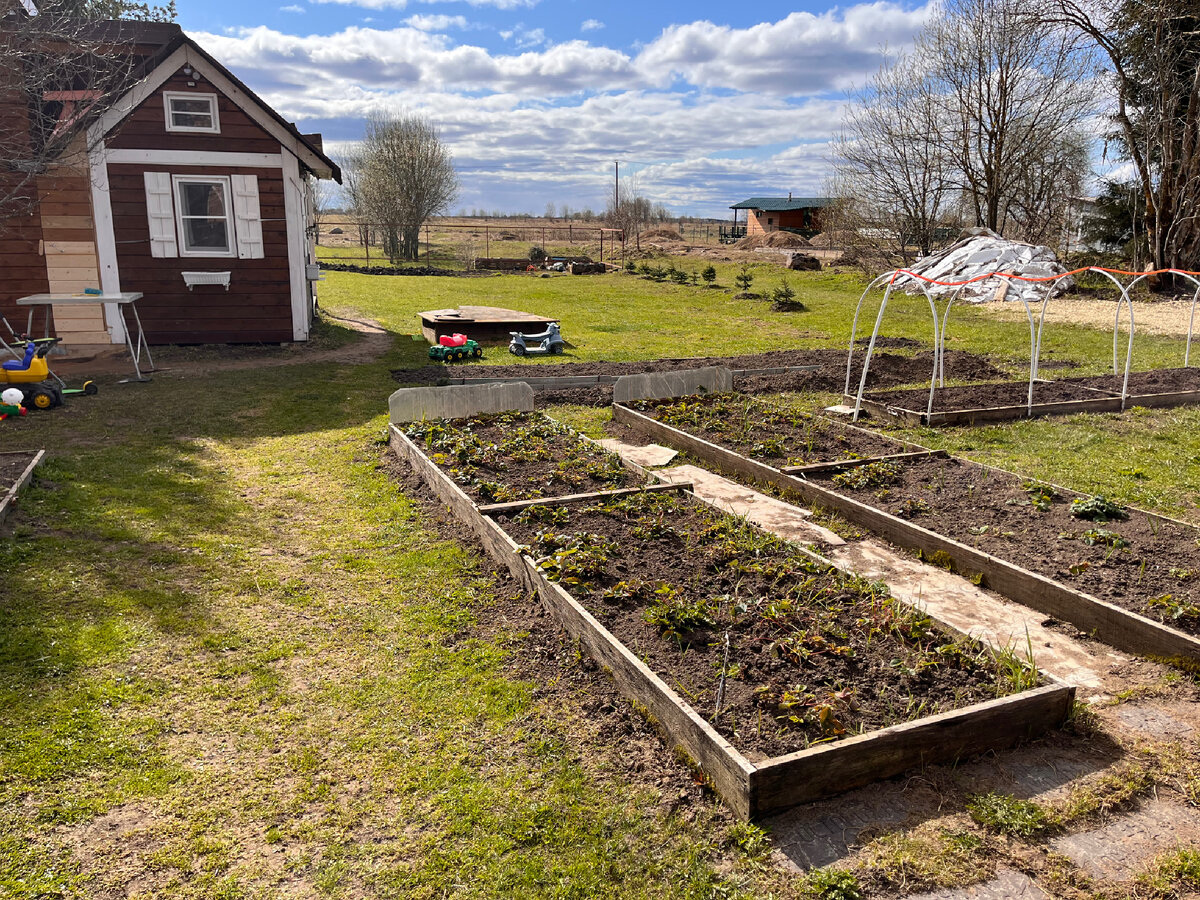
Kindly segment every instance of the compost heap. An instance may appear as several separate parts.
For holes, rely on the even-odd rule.
[[[1060,275],[1068,271],[1059,264],[1053,251],[1047,247],[1007,240],[986,228],[974,228],[966,231],[958,241],[946,249],[917,261],[907,270],[935,280],[945,282],[960,282],[994,272],[1041,278]],[[1052,282],[1035,282],[993,278],[979,281],[961,288],[958,299],[978,303],[999,299],[1041,302],[1046,296]],[[908,293],[920,293],[924,285],[933,296],[952,296],[960,287],[932,284],[907,276],[899,276],[894,285]],[[1064,278],[1052,289],[1056,295],[1073,286],[1072,278]]]

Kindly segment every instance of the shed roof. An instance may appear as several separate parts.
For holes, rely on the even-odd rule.
[[[782,211],[797,210],[809,208],[821,208],[831,205],[835,202],[835,198],[824,197],[806,198],[766,197],[754,197],[731,206],[730,209],[755,209],[767,211]]]

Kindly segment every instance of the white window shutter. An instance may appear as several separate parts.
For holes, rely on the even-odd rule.
[[[239,258],[264,258],[264,249],[257,177],[253,175],[231,175],[231,185],[236,226],[236,235]]]
[[[150,236],[151,255],[157,258],[178,257],[178,250],[176,236],[171,177],[169,173],[153,172],[144,172],[145,189]]]

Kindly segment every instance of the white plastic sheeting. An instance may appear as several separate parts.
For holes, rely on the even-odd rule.
[[[958,282],[958,286],[924,282],[906,275],[897,276],[893,287],[911,294],[927,292],[934,296],[952,295],[960,302],[980,303],[998,299],[1039,303],[1045,298],[1048,286],[1055,295],[1074,286],[1070,277],[1054,282],[1034,282],[983,278],[990,273],[1001,273],[1032,278],[1053,279],[1066,273],[1052,250],[1047,247],[1007,240],[985,228],[970,229],[968,234],[945,250],[919,260],[907,270],[937,282]],[[972,284],[960,284],[976,278],[981,280]]]

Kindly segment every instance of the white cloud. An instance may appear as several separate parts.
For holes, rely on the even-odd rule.
[[[441,14],[415,14],[404,19],[403,23],[409,27],[426,32],[436,32],[445,31],[452,28],[465,29],[469,26],[466,17],[459,15],[452,16]]]
[[[580,30],[584,32],[600,30],[606,27],[604,23],[596,19],[588,19],[581,23]]]
[[[696,86],[797,95],[845,88],[878,68],[881,47],[908,43],[930,13],[930,5],[911,10],[885,0],[826,12],[820,16],[798,11],[779,21],[738,29],[703,21],[666,28],[659,37],[646,46],[636,61],[640,70],[651,83],[668,84],[676,77]]]
[[[280,11],[283,12],[298,14],[302,14],[306,13],[306,9],[304,7],[297,5],[290,5],[286,6],[280,7]]]
[[[700,22],[670,27],[637,51],[625,51],[578,40],[549,44],[542,28],[507,28],[508,51],[457,43],[440,31],[473,27],[464,16],[413,14],[398,28],[351,27],[328,35],[294,35],[263,27],[192,36],[286,117],[323,132],[331,149],[362,136],[362,118],[371,112],[404,110],[429,116],[438,126],[460,166],[474,206],[490,191],[529,189],[537,199],[519,208],[540,209],[548,201],[603,206],[614,158],[639,171],[646,193],[676,211],[723,211],[728,204],[762,191],[819,194],[825,179],[829,141],[838,129],[844,104],[839,95],[847,80],[862,80],[878,66],[885,39],[894,48],[909,41],[928,9],[907,10],[892,2],[874,2],[819,15],[795,12],[780,21],[739,29]],[[364,0],[360,5],[397,7],[425,0]],[[536,192],[554,189],[553,198]]]
[[[428,4],[436,2],[463,2],[472,7],[490,7],[500,10],[510,10],[535,7],[540,0],[417,0],[417,2]],[[356,6],[372,9],[405,9],[409,4],[410,0],[313,0],[313,2]]]

